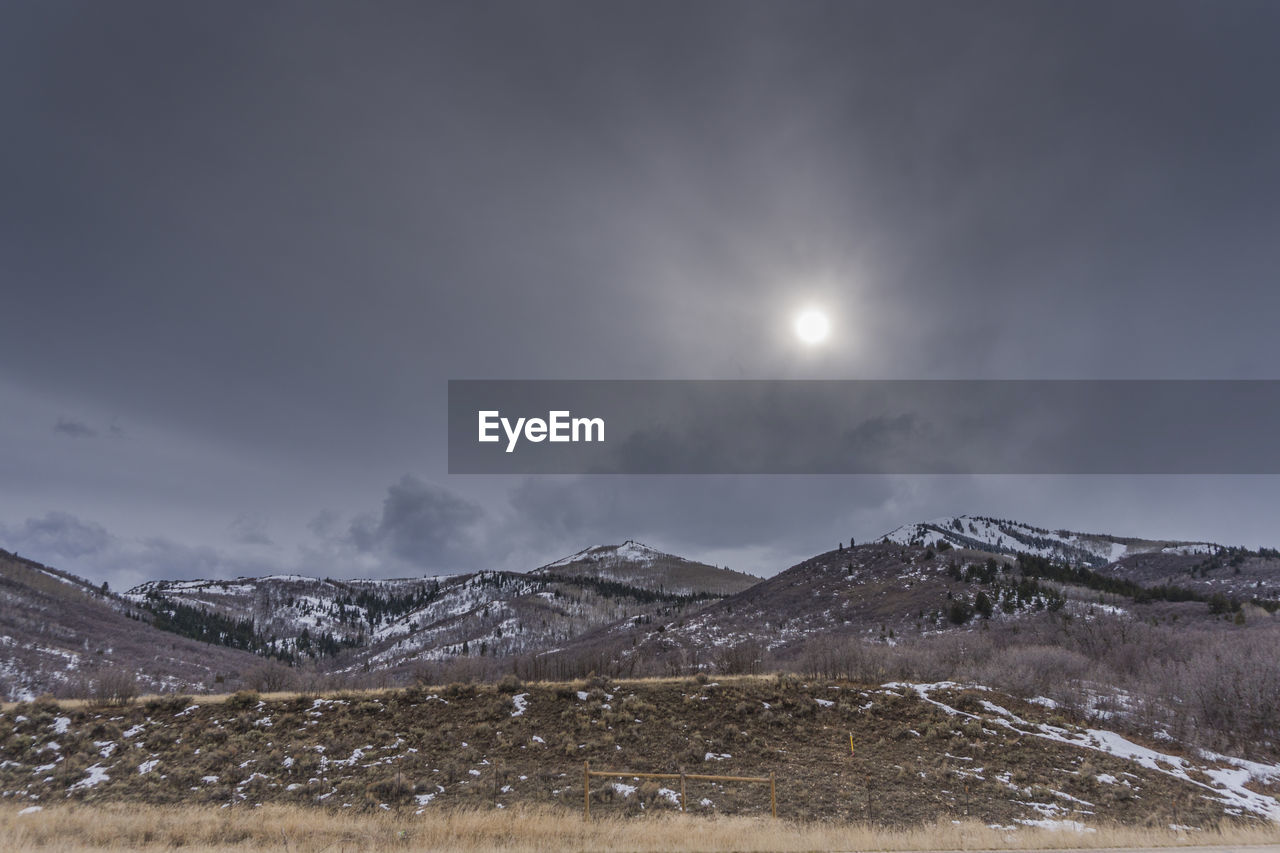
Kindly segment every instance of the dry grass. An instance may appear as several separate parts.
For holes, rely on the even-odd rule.
[[[318,704],[310,695],[280,694],[148,699],[131,708],[79,710],[45,700],[30,704],[0,725],[0,803],[137,804],[148,807],[305,807],[334,814],[405,809],[430,800],[427,815],[462,809],[574,808],[581,802],[583,761],[597,770],[713,773],[740,776],[778,775],[778,814],[795,821],[870,821],[904,830],[965,818],[1004,825],[1040,817],[1159,827],[1175,824],[1207,829],[1234,821],[1205,789],[1123,759],[953,717],[909,693],[783,678],[746,677],[609,682],[607,690],[588,682],[523,684],[527,708],[517,716],[511,696],[495,685],[451,685],[402,691],[364,691]],[[769,796],[754,785],[695,782],[689,791],[691,817],[767,815]],[[638,785],[632,792],[598,780],[592,791],[593,815],[648,820],[677,808],[658,783]],[[1059,712],[1002,697],[1019,718],[1035,724]],[[940,698],[982,714],[978,695],[960,689]]]
[[[318,691],[290,691],[256,692],[260,699],[270,702],[288,701],[304,696],[330,696],[338,694],[356,697],[385,696],[393,695],[404,689],[399,687],[379,687]],[[685,685],[695,684],[693,676],[629,678],[616,683],[656,686]],[[708,679],[724,685],[737,684],[767,683],[777,680],[776,674],[754,675],[721,675]],[[568,687],[583,689],[589,686],[587,679],[525,681],[525,685],[545,688]],[[102,704],[94,699],[74,699],[63,698],[55,700],[62,710],[91,710]],[[188,694],[202,705],[215,705],[224,703],[236,693],[214,693]],[[174,694],[141,694],[128,704],[133,705],[145,705],[148,701],[170,699]],[[23,702],[0,702],[0,713],[13,712]],[[429,685],[423,682],[421,689],[427,692],[438,692],[446,688],[446,684]]]
[[[1186,833],[1131,827],[1100,827],[1093,832],[993,829],[976,822],[942,822],[910,830],[891,830],[857,824],[775,822],[767,819],[729,818],[701,819],[668,814],[641,819],[598,819],[587,822],[580,815],[560,809],[516,808],[501,812],[458,809],[415,816],[408,812],[373,813],[325,812],[301,807],[269,806],[253,809],[116,805],[63,805],[20,816],[15,806],[0,811],[0,846],[11,851],[158,850],[180,847],[193,853],[250,850],[315,851],[367,850],[500,851],[507,853],[547,853],[572,850],[683,851],[984,850],[1280,844],[1280,826],[1229,826],[1220,831]]]
[[[143,694],[130,701],[127,706],[141,706],[150,701],[158,701],[170,700],[176,695],[184,695],[194,699],[202,705],[222,705],[236,693],[204,694],[167,694]],[[270,702],[275,702],[295,699],[301,696],[313,696],[330,695],[332,691],[324,693],[305,693],[298,691],[287,691],[267,692],[245,691],[254,693],[258,698]],[[55,700],[58,707],[64,710],[92,710],[104,706],[99,700],[82,698],[78,699],[59,698]],[[369,689],[354,689],[340,691],[343,695],[358,696],[381,696],[394,693],[398,688],[373,688]],[[12,712],[24,702],[2,702],[0,706],[0,713]]]

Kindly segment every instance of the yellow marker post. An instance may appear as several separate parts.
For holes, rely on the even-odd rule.
[[[851,755],[855,755],[854,746],[854,742],[852,733],[850,731],[849,737],[850,743],[850,747]]]

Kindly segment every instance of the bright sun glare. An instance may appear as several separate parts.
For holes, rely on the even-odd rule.
[[[795,332],[801,341],[809,345],[816,345],[827,338],[830,328],[830,324],[828,318],[822,311],[812,308],[801,311],[796,317],[794,323]]]

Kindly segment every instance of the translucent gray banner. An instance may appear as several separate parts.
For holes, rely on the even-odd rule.
[[[1074,380],[991,381],[761,380],[736,381],[586,380],[455,380],[449,382],[449,472],[455,474],[1280,474],[1280,381],[1229,380],[1094,381]]]

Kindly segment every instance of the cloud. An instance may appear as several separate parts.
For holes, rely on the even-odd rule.
[[[318,538],[323,539],[331,537],[339,524],[340,518],[338,513],[330,509],[324,509],[315,515],[306,525],[307,529]]]
[[[348,534],[350,543],[361,553],[386,555],[420,568],[436,568],[473,557],[477,543],[473,530],[485,515],[479,506],[445,489],[425,482],[411,475],[406,475],[388,489],[380,516],[362,515],[352,521]]]
[[[273,541],[267,533],[265,519],[246,512],[238,514],[233,520],[230,526],[234,534],[234,541],[240,544],[257,545],[273,545]]]
[[[210,546],[192,546],[159,536],[131,539],[115,536],[102,525],[62,511],[52,511],[39,518],[30,518],[15,526],[0,525],[0,544],[8,550],[95,581],[108,580],[113,588],[125,589],[150,579],[172,579],[223,578],[267,574],[282,571],[277,561],[244,557]]]
[[[53,428],[54,433],[73,438],[92,438],[98,435],[98,431],[80,421],[59,417]],[[117,429],[113,426],[113,432]]]
[[[111,544],[112,538],[105,528],[95,523],[85,522],[73,515],[63,512],[53,511],[40,518],[30,518],[17,528],[11,529],[0,526],[0,532],[10,544],[13,550],[23,553],[39,554],[42,559],[76,559],[101,553]]]

